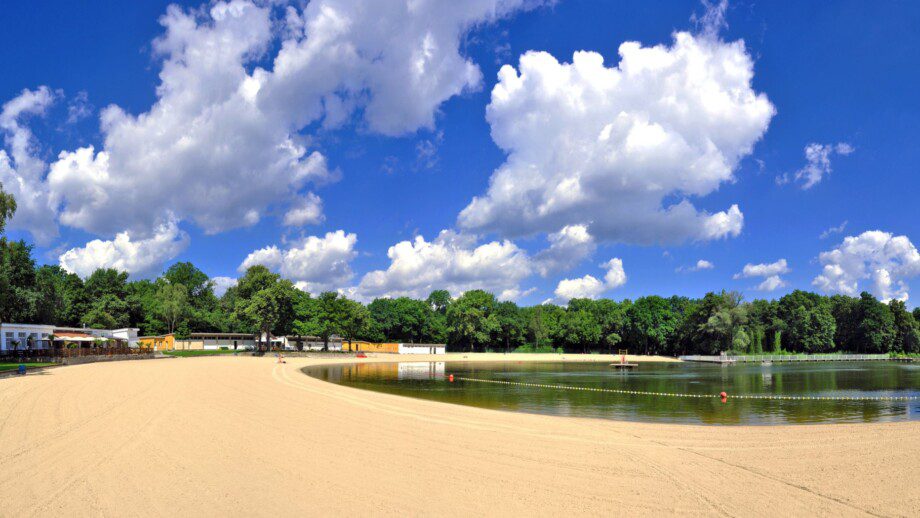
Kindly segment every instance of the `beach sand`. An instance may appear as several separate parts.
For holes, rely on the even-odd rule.
[[[270,357],[207,357],[86,364],[54,369],[21,378],[0,379],[0,516],[166,515],[170,516],[421,515],[658,515],[803,516],[920,515],[920,422],[800,426],[698,426],[648,424],[511,413],[425,401],[333,385],[302,375],[301,366],[336,360],[290,357],[285,365]]]

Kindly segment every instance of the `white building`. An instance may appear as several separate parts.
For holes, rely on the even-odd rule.
[[[293,351],[297,350],[310,351],[322,351],[325,345],[321,337],[307,335],[303,336],[292,335],[283,337],[283,343],[282,347],[286,350]],[[328,351],[342,352],[343,339],[337,335],[330,335],[328,342]]]
[[[189,341],[189,348],[194,349],[217,350],[221,349],[236,350],[254,350],[256,347],[256,335],[249,333],[192,333]],[[176,348],[182,348],[178,344]]]
[[[398,346],[398,354],[446,354],[446,344],[430,344],[408,343],[400,343]]]
[[[87,336],[92,339],[106,340],[111,339],[124,341],[131,347],[138,347],[138,328],[126,328],[111,330],[68,327],[62,327],[40,324],[0,323],[0,351],[5,351],[52,348],[50,337],[60,334],[76,333]]]
[[[129,347],[137,347],[139,343],[138,338],[139,328],[122,328],[108,331],[111,335],[107,337],[126,341]]]
[[[53,334],[55,327],[50,325],[7,323],[2,323],[0,326],[0,351],[26,350],[31,346],[32,349],[44,349],[50,347],[49,340],[49,336]]]

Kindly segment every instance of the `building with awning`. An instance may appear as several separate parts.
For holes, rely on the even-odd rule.
[[[56,330],[53,335],[53,342],[73,343],[88,342],[96,342],[102,339],[88,333],[71,331]]]
[[[47,349],[60,346],[66,343],[78,343],[88,346],[99,341],[114,343],[118,343],[132,347],[138,347],[138,328],[104,329],[96,329],[69,327],[62,327],[44,324],[0,323],[0,351],[15,351]]]

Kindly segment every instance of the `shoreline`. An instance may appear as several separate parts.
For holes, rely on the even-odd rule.
[[[367,353],[367,358],[358,358],[351,354],[338,358],[324,355],[314,357],[305,352],[305,356],[289,356],[285,352],[285,358],[299,358],[339,360],[343,362],[356,363],[372,361],[401,362],[457,361],[476,362],[501,361],[526,362],[571,362],[578,363],[587,362],[612,363],[621,361],[621,355],[597,354],[517,353],[473,353],[451,352],[439,355],[427,354],[415,354],[411,355],[390,353]],[[655,362],[683,362],[677,358],[649,355],[626,355],[626,361],[632,363]],[[266,353],[265,357],[274,357],[275,353]]]
[[[0,407],[10,409],[0,422],[0,467],[7,476],[0,493],[10,515],[242,515],[442,514],[446,509],[481,514],[595,515],[616,512],[638,515],[728,514],[733,515],[911,515],[920,507],[920,491],[910,476],[920,467],[920,426],[919,422],[712,427],[704,425],[655,424],[506,412],[421,400],[337,385],[309,377],[299,370],[311,365],[357,361],[353,358],[287,358],[283,365],[271,357],[222,356],[163,362],[130,361],[79,365],[50,370],[44,375],[0,380]],[[387,362],[395,359],[377,356],[360,362]],[[404,361],[432,361],[425,354]],[[449,355],[438,355],[434,361],[453,361]]]

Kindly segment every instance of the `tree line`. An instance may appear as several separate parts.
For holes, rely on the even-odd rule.
[[[701,298],[646,296],[634,300],[572,299],[566,307],[550,304],[522,307],[482,290],[471,290],[454,299],[446,290],[436,290],[423,300],[406,297],[379,298],[365,305],[332,291],[313,295],[299,290],[291,282],[261,266],[252,266],[223,296],[215,296],[213,283],[206,274],[189,262],[175,263],[156,279],[129,281],[128,274],[112,269],[99,269],[85,280],[54,265],[36,265],[30,244],[0,238],[0,322],[19,322],[100,328],[138,327],[144,336],[174,332],[180,339],[194,332],[236,332],[318,336],[327,343],[334,334],[349,340],[446,343],[451,351],[546,352],[615,352],[623,348],[633,353],[666,355],[735,353],[823,353],[841,351],[856,353],[920,353],[920,308],[909,311],[903,302],[895,300],[885,304],[866,292],[859,297],[821,295],[797,290],[778,299],[745,301],[737,292],[708,293]]]

